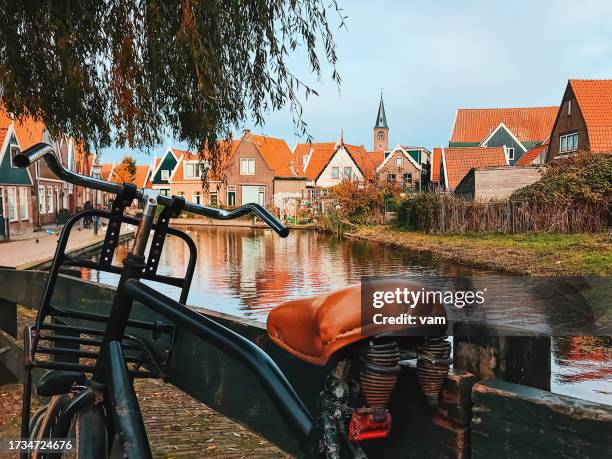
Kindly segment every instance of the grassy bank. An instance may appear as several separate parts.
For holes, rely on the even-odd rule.
[[[362,227],[347,236],[391,245],[411,250],[430,253],[436,258],[510,273],[540,275],[575,275],[612,276],[612,235],[603,233],[597,234],[555,234],[509,235],[497,234],[475,235],[435,235],[383,226]]]

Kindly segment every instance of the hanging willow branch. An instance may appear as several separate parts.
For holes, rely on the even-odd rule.
[[[321,51],[331,67],[333,80],[339,85],[341,79],[336,71],[337,54],[324,3],[319,0],[25,0],[5,3],[0,10],[0,95],[6,109],[20,116],[29,115],[43,120],[51,133],[62,133],[83,139],[90,147],[101,148],[112,144],[147,149],[157,146],[167,134],[188,143],[190,147],[204,153],[214,169],[221,162],[217,139],[230,137],[231,131],[250,119],[261,125],[267,111],[290,105],[297,131],[306,134],[299,97],[316,93],[292,73],[287,64],[292,53],[301,46],[317,79],[321,74]],[[340,26],[344,19],[335,0],[331,0],[331,10],[338,13]]]

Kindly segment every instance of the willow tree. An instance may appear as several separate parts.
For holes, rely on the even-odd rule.
[[[33,116],[44,121],[51,133],[61,133],[82,139],[91,147],[98,148],[113,145],[151,149],[167,135],[186,142],[197,151],[205,152],[215,169],[219,163],[218,139],[228,137],[247,120],[261,123],[267,111],[290,106],[297,132],[306,133],[300,101],[315,91],[298,78],[287,65],[290,57],[299,47],[314,74],[320,77],[322,62],[330,63],[331,78],[339,84],[340,80],[335,68],[337,57],[327,12],[341,13],[335,1],[304,0],[25,0],[5,2],[0,10],[0,93],[5,109],[19,116]],[[344,19],[338,14],[339,24]]]

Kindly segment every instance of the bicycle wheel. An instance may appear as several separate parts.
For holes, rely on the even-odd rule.
[[[101,408],[94,406],[88,406],[81,409],[72,420],[67,439],[71,442],[71,448],[63,453],[61,457],[64,459],[107,459],[107,448],[108,442],[106,425],[104,412]]]

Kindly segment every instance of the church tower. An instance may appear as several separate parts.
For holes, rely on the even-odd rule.
[[[382,92],[377,116],[375,124],[373,131],[373,139],[374,137],[373,147],[374,151],[384,151],[388,149],[389,142],[388,139],[388,133],[389,129],[387,124]]]

